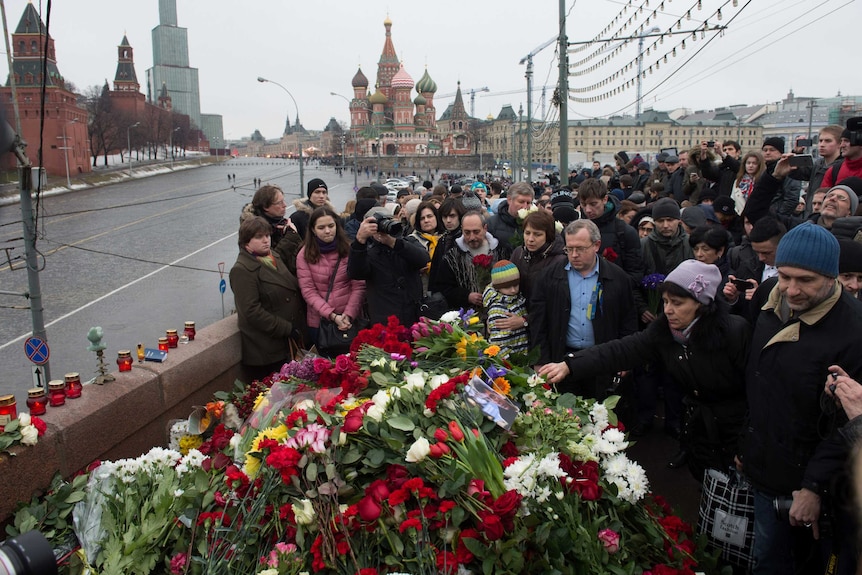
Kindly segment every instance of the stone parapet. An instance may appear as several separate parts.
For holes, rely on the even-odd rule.
[[[165,363],[135,363],[131,372],[115,373],[116,381],[103,385],[85,385],[81,399],[68,400],[63,407],[49,408],[43,417],[49,429],[34,447],[18,446],[11,449],[15,456],[0,455],[0,475],[6,479],[0,483],[0,520],[7,519],[19,501],[29,500],[33,494],[46,488],[54,474],[59,471],[64,477],[69,477],[96,460],[113,460],[138,456],[154,446],[166,445],[169,423],[175,419],[188,417],[193,406],[202,405],[211,400],[215,391],[232,389],[235,379],[245,379],[241,368],[240,336],[234,315],[198,331],[194,341],[171,350]]]

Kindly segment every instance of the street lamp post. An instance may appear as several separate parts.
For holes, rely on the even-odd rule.
[[[67,188],[71,189],[70,172],[68,158],[68,142],[66,132],[66,124],[64,121],[63,128],[63,145],[64,157],[67,180]],[[76,123],[79,119],[75,118],[68,124]]]
[[[354,137],[353,140],[353,160],[354,182],[354,190],[358,190],[358,175],[357,152],[357,144]],[[350,100],[346,97],[340,94],[334,92],[330,92],[330,95],[339,97],[345,100],[350,104]],[[342,151],[342,158],[344,157],[343,150]]]
[[[300,180],[300,197],[305,191],[303,158],[303,152],[301,143],[299,139],[299,135],[297,132],[297,142],[299,150]],[[294,104],[297,114],[297,119],[299,116],[298,106],[295,99],[288,89],[282,85],[274,81],[259,76],[256,81],[263,83],[270,83],[279,87],[290,97]]]
[[[130,141],[130,133],[131,129],[136,127],[140,125],[140,121],[135,123],[127,128],[127,143],[129,155],[129,177],[131,178],[133,174],[132,157],[132,153]]]

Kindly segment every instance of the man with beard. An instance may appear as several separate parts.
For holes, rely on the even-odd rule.
[[[457,238],[444,255],[435,286],[444,295],[451,309],[466,308],[481,308],[484,289],[490,282],[490,270],[496,262],[511,257],[511,248],[490,234],[484,215],[478,209],[466,212],[461,220],[461,236]],[[481,256],[486,260],[487,265],[477,264],[475,258]]]
[[[755,573],[824,573],[824,559],[837,552],[837,570],[833,573],[855,573],[855,530],[844,508],[849,503],[846,484],[840,489],[849,449],[838,431],[848,419],[822,391],[831,366],[841,365],[848,376],[858,380],[862,373],[862,355],[858,351],[862,329],[862,309],[859,302],[843,291],[836,279],[839,273],[839,242],[826,228],[807,222],[789,231],[779,242],[775,260],[779,278],[764,283],[758,291],[767,298],[757,314],[746,376],[749,419],[742,445],[741,466],[755,488]]]

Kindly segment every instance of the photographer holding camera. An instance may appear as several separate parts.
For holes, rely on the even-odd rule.
[[[360,225],[351,247],[348,263],[348,274],[351,279],[365,280],[369,317],[372,324],[379,323],[386,325],[389,315],[395,315],[403,326],[411,326],[418,318],[418,303],[422,297],[421,271],[429,262],[429,254],[422,246],[402,239],[403,225],[388,214],[385,208],[375,207],[370,210]]]
[[[846,128],[842,134],[840,148],[842,157],[827,170],[822,182],[822,187],[831,187],[849,177],[862,177],[862,117],[855,117],[847,119]]]

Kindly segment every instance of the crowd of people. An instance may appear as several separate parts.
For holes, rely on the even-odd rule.
[[[490,339],[508,355],[538,350],[537,371],[560,390],[600,399],[621,394],[620,412],[629,432],[636,437],[651,433],[658,423],[681,444],[667,466],[687,467],[700,482],[706,469],[738,468],[750,479],[755,491],[755,573],[815,573],[832,557],[834,573],[855,573],[858,548],[848,465],[855,440],[862,432],[862,354],[856,353],[862,328],[862,210],[862,118],[851,118],[845,126],[825,126],[819,133],[817,162],[796,145],[788,153],[783,138],[767,137],[759,150],[743,151],[737,142],[706,142],[679,154],[658,153],[654,165],[620,151],[615,165],[572,171],[565,186],[478,180],[466,189],[427,182],[399,191],[393,203],[380,183],[362,187],[341,214],[329,203],[327,183],[314,178],[288,218],[282,190],[264,184],[241,214],[238,258],[230,274],[242,339],[243,362],[257,377],[275,370],[292,357],[292,345],[317,344],[322,321],[348,332],[360,318],[384,324],[391,315],[408,327],[428,310],[477,309]],[[783,520],[775,511],[790,509]]]

